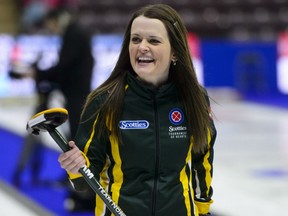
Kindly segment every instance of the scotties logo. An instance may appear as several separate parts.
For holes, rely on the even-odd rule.
[[[120,129],[147,129],[149,126],[149,122],[145,120],[123,120],[125,121],[120,121],[119,124]]]
[[[179,125],[183,122],[184,118],[184,116],[182,110],[178,108],[176,108],[172,109],[169,113],[169,118],[171,123],[175,125]]]

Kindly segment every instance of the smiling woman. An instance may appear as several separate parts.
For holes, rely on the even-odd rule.
[[[89,94],[84,107],[75,140],[69,142],[71,150],[58,156],[60,164],[68,173],[71,181],[76,190],[84,187],[85,183],[78,171],[84,162],[92,171],[95,176],[115,201],[127,215],[147,216],[164,215],[198,216],[209,214],[213,191],[211,186],[213,170],[213,148],[216,137],[216,130],[210,114],[210,107],[209,98],[206,91],[197,80],[191,58],[187,40],[187,32],[182,20],[176,11],[168,5],[162,4],[144,6],[134,13],[127,27],[119,57],[111,74],[105,82]],[[101,199],[97,195],[95,215],[111,215]]]
[[[131,29],[131,39],[129,45],[129,51],[131,64],[134,71],[142,81],[153,85],[156,87],[160,86],[166,82],[167,82],[169,74],[169,69],[171,61],[176,61],[176,57],[172,51],[167,32],[164,25],[160,20],[147,18],[144,16],[138,16],[133,22]]]

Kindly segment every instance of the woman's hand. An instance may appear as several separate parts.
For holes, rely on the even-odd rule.
[[[58,162],[60,163],[60,166],[68,172],[75,174],[79,174],[79,172],[78,172],[81,167],[86,164],[86,161],[82,153],[76,145],[74,141],[69,141],[69,143],[68,143],[71,149],[68,151],[61,154],[60,155],[58,158]]]

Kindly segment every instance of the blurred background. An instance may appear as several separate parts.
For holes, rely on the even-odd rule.
[[[2,151],[0,153],[0,191],[0,215],[12,215],[21,213],[21,215],[93,215],[93,210],[75,209],[75,202],[69,198],[70,189],[63,180],[64,173],[59,166],[57,160],[60,150],[48,135],[44,134],[39,141],[38,157],[33,156],[33,160],[41,166],[36,183],[33,174],[33,167],[29,166],[30,159],[21,175],[21,184],[15,184],[13,177],[23,146],[23,139],[27,136],[26,127],[27,120],[34,114],[34,108],[37,104],[37,95],[34,78],[16,79],[10,75],[11,69],[24,76],[29,67],[34,64],[39,68],[44,70],[56,64],[58,60],[58,52],[61,46],[62,39],[57,35],[48,34],[43,26],[43,18],[50,9],[64,7],[76,17],[79,23],[92,34],[91,44],[94,63],[91,89],[96,87],[105,80],[111,71],[116,60],[120,49],[124,30],[133,12],[139,7],[147,4],[164,3],[171,5],[179,12],[185,22],[193,61],[199,81],[208,89],[218,131],[218,138],[215,145],[214,198],[212,213],[218,216],[251,216],[286,215],[285,206],[288,202],[288,52],[288,0],[132,0],[0,0],[0,143]],[[49,98],[49,107],[62,107],[66,99],[57,89]],[[67,133],[67,124],[59,129]]]

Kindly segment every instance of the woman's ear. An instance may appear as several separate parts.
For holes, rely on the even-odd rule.
[[[176,53],[173,53],[171,59],[171,61],[176,62],[178,60],[175,54]]]

